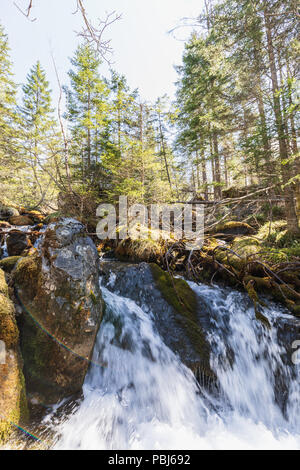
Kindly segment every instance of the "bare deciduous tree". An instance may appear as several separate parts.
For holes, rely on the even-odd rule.
[[[92,21],[88,17],[83,0],[76,0],[76,9],[74,14],[80,13],[84,23],[82,30],[78,34],[79,36],[84,38],[89,44],[93,44],[96,50],[105,61],[109,62],[108,56],[112,53],[111,40],[109,39],[104,39],[104,34],[107,28],[122,17],[114,11],[105,15],[105,19],[98,19],[98,24],[94,25]],[[13,3],[21,13],[30,21],[34,21],[37,19],[31,17],[34,4],[33,0],[29,0],[27,8],[23,9],[15,2]]]
[[[107,28],[122,17],[114,11],[107,14],[105,20],[98,19],[98,26],[96,26],[88,19],[86,11],[82,0],[77,0],[77,8],[75,13],[80,12],[82,16],[84,22],[84,26],[81,32],[78,33],[78,35],[84,38],[88,43],[93,44],[97,51],[104,60],[108,61],[108,57],[112,52],[111,44],[111,40],[105,40],[103,36]]]

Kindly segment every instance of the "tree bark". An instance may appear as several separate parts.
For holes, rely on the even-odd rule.
[[[215,181],[216,185],[215,190],[216,198],[219,199],[221,198],[221,181],[220,160],[219,155],[218,140],[218,136],[216,131],[213,131],[213,147],[214,157],[215,177]]]
[[[280,157],[282,172],[282,180],[284,187],[285,206],[286,212],[287,228],[289,233],[294,234],[299,233],[299,226],[294,201],[294,193],[292,187],[288,182],[292,175],[291,176],[290,164],[288,163],[288,150],[285,135],[285,130],[282,115],[276,66],[272,32],[272,25],[269,13],[265,8],[264,13],[265,28],[267,39],[267,46],[271,76],[273,101],[273,107],[275,119],[279,148]]]

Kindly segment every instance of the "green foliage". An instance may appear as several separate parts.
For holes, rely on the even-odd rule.
[[[100,77],[99,70],[100,60],[93,48],[88,44],[85,43],[77,48],[74,56],[71,60],[72,68],[69,72],[71,88],[64,87],[67,100],[67,108],[66,117],[69,122],[72,135],[72,141],[71,152],[74,161],[73,168],[76,177],[81,174],[89,182],[94,180],[93,174],[97,169],[101,155],[106,148],[109,131],[109,105],[107,99],[109,93],[109,89],[105,82]]]
[[[23,94],[22,101],[22,106],[20,107],[21,117],[20,135],[22,140],[22,148],[21,153],[23,166],[18,177],[26,182],[20,190],[22,193],[22,202],[28,205],[33,205],[39,201],[43,202],[48,196],[51,200],[58,193],[55,190],[55,183],[61,164],[61,145],[56,122],[54,118],[54,112],[51,101],[51,91],[49,88],[49,83],[39,61],[37,61],[28,74],[26,83],[22,88]]]
[[[16,93],[17,87],[13,80],[12,67],[9,55],[8,39],[1,24],[0,27],[0,190],[4,195],[8,184],[14,181],[14,170],[16,165],[20,164],[18,157],[18,143],[17,128],[18,120],[16,110]]]

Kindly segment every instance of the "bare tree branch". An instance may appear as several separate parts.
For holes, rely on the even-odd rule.
[[[104,20],[98,19],[98,25],[94,25],[87,15],[83,0],[76,0],[76,10],[73,14],[81,13],[84,24],[82,31],[78,33],[78,36],[83,37],[89,44],[93,44],[96,50],[104,61],[110,64],[109,55],[112,54],[111,39],[104,39],[104,34],[107,28],[122,17],[114,11],[105,15],[106,16]],[[30,18],[33,6],[33,0],[28,0],[29,2],[27,7],[24,11],[15,1],[14,4],[19,11],[28,19],[33,22],[37,18]]]
[[[69,144],[66,133],[63,123],[61,111],[62,92],[62,88],[57,68],[53,54],[52,55],[52,59],[59,88],[59,92],[58,109],[57,107],[58,113],[58,117],[59,121],[64,144],[64,158],[65,168],[67,179],[69,190],[72,190],[71,185],[71,177],[69,165]]]
[[[33,22],[37,19],[36,18],[30,19],[31,9],[32,11],[33,5],[33,0],[30,0],[28,6],[26,10],[22,10],[17,4],[15,1],[14,4],[19,11],[28,19],[32,22]]]
[[[105,61],[109,63],[108,55],[112,53],[111,40],[105,40],[103,37],[105,32],[108,27],[121,18],[121,16],[114,11],[106,15],[106,17],[104,20],[98,19],[98,26],[93,25],[93,23],[88,19],[87,14],[85,8],[83,4],[83,0],[77,0],[77,8],[75,14],[80,11],[84,21],[85,26],[82,31],[78,33],[79,36],[84,38],[87,42],[94,45],[96,50]]]

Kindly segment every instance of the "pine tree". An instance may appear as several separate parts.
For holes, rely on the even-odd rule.
[[[108,98],[110,92],[107,84],[100,77],[99,72],[100,60],[93,48],[88,44],[84,44],[79,46],[71,60],[72,68],[68,73],[70,78],[71,84],[70,88],[64,87],[67,99],[67,110],[66,117],[70,123],[72,138],[72,153],[76,168],[81,169],[81,178],[83,182],[88,183],[95,179],[95,168],[101,161],[102,155],[106,150],[109,139],[110,113],[109,114],[110,106]]]
[[[6,175],[5,179],[1,177],[1,182],[5,180],[13,178],[14,171],[18,162],[17,120],[16,107],[16,86],[13,80],[12,65],[9,56],[9,51],[8,40],[3,28],[0,24],[0,175],[4,169]]]
[[[39,61],[32,68],[27,76],[27,81],[23,88],[23,101],[20,109],[22,119],[23,159],[32,171],[32,175],[30,183],[33,200],[39,192],[39,197],[44,198],[46,193],[49,188],[49,178],[47,175],[47,168],[57,164],[60,147],[56,121],[53,115],[54,110],[51,103],[51,92],[48,81]],[[53,163],[53,155],[55,158]]]

